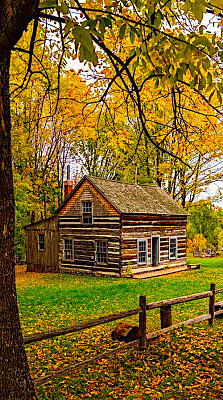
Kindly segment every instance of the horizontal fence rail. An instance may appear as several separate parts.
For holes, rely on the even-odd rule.
[[[215,294],[223,293],[223,289],[217,289],[215,292]]]
[[[209,292],[205,292],[187,296],[184,296],[177,298],[163,300],[158,302],[150,303],[146,305],[146,309],[149,310],[162,307],[163,306],[171,305],[188,302],[200,299],[205,298],[211,297],[213,295],[212,291],[207,291]]]
[[[161,330],[149,333],[146,336],[147,340],[150,340],[158,337],[175,329],[179,328],[183,326],[191,325],[195,323],[197,323],[208,320],[211,318],[211,314],[206,314],[196,318],[184,321],[168,327],[161,329]],[[223,312],[222,310],[221,314]]]
[[[214,312],[214,316],[218,316],[223,314],[223,309],[221,310],[217,310],[219,311]]]
[[[147,346],[147,342],[180,327],[190,325],[204,321],[208,321],[211,326],[213,323],[214,316],[223,316],[223,308],[215,312],[215,295],[218,294],[223,293],[223,289],[215,290],[215,284],[210,284],[210,291],[195,294],[146,304],[146,296],[140,296],[139,301],[139,307],[128,311],[125,311],[98,318],[81,323],[69,326],[64,328],[56,329],[46,332],[35,333],[24,337],[24,343],[29,344],[55,337],[77,332],[96,326],[138,314],[139,316],[139,338],[109,351],[105,352],[81,362],[72,365],[35,380],[34,385],[44,384],[54,379],[57,379],[80,368],[83,368],[90,364],[94,363],[100,359],[107,358],[113,354],[132,347],[138,344],[140,350],[144,350]],[[200,299],[209,298],[209,313],[175,324],[172,324],[171,306],[176,304],[199,300]],[[161,329],[157,331],[146,333],[146,311],[148,311],[156,308],[160,308]],[[223,301],[217,304],[223,307]]]
[[[108,316],[102,317],[96,319],[90,320],[86,322],[73,325],[64,328],[56,329],[46,332],[39,333],[28,335],[24,337],[24,343],[27,344],[42,341],[42,340],[51,338],[77,332],[96,326],[124,318],[135,315],[139,314],[141,312],[141,308],[136,308],[138,309],[135,309],[118,313],[112,314]]]

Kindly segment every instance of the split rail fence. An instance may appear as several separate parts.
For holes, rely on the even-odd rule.
[[[109,315],[70,326],[64,328],[51,330],[51,331],[33,334],[24,337],[24,343],[29,344],[41,341],[47,339],[81,331],[89,328],[135,315],[139,314],[139,339],[131,341],[114,349],[100,354],[85,361],[74,364],[55,372],[40,378],[34,381],[35,386],[36,385],[44,384],[52,380],[68,374],[78,369],[93,363],[98,360],[108,357],[113,354],[132,347],[138,344],[140,350],[145,349],[149,340],[156,338],[172,330],[180,327],[184,325],[189,325],[208,320],[211,326],[213,323],[214,317],[223,314],[223,308],[215,312],[215,294],[223,293],[223,289],[215,290],[215,284],[211,283],[209,291],[201,293],[146,304],[146,296],[139,296],[139,307],[131,310]],[[172,305],[198,300],[206,298],[209,298],[209,313],[172,325],[172,318],[171,309]],[[160,330],[154,332],[146,333],[146,312],[160,307],[161,330]]]

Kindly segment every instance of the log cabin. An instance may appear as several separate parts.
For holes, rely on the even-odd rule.
[[[85,176],[80,181],[73,189],[71,180],[65,181],[65,199],[52,217],[29,225],[25,227],[27,235],[27,271],[35,271],[103,274],[117,276],[126,276],[130,271],[134,274],[153,271],[159,268],[168,268],[186,265],[186,226],[187,214],[184,209],[180,206],[158,186],[141,185],[109,180],[97,177]]]

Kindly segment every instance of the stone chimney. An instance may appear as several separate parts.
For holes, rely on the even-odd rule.
[[[67,179],[64,183],[64,198],[65,200],[72,191],[73,189],[73,182],[74,181],[70,180],[70,167],[68,164],[67,169]]]

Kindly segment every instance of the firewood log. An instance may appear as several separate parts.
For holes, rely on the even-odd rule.
[[[123,322],[118,324],[111,334],[112,340],[114,340],[123,341],[127,343],[138,339],[139,337],[139,328],[138,326],[134,326],[128,323],[123,323]]]

